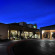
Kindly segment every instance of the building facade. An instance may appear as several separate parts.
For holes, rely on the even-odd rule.
[[[20,25],[20,23],[14,23],[8,24],[0,23],[0,39],[9,39],[13,40],[26,39],[38,38],[41,39],[51,39],[49,40],[55,39],[55,25],[48,26],[44,27],[41,27],[40,30],[35,28],[37,28],[37,25],[27,24],[24,22],[21,23],[24,25]]]
[[[40,34],[39,29],[31,28],[27,26],[28,24],[22,22],[21,26],[20,23],[16,23],[6,24],[0,23],[0,39],[9,39],[13,40],[26,39],[36,38],[40,38]],[[22,26],[22,24],[23,24],[23,25]],[[24,26],[24,24],[25,24],[25,25]]]
[[[40,38],[40,34],[39,29],[31,28],[26,25],[28,24],[24,25],[20,25],[17,23],[15,24],[9,24],[9,31],[8,29],[9,35],[9,39],[21,39],[19,38],[25,39],[38,38]],[[16,24],[17,24],[17,25],[16,26]]]
[[[6,24],[0,23],[0,39],[8,39],[8,25]]]

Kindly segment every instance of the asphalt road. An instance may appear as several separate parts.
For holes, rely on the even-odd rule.
[[[55,55],[55,40],[27,40],[29,41],[25,41],[21,42],[23,41],[16,43],[18,44],[14,44],[16,45],[12,48],[15,55]]]
[[[0,42],[0,55],[8,55],[8,51],[7,50],[8,46],[9,46],[17,41],[6,41],[8,42],[3,41],[5,42]]]
[[[0,55],[8,55],[7,50],[7,48],[9,45],[14,43],[17,42],[16,45],[15,44],[13,49],[12,47],[14,54],[18,55],[16,54],[19,53],[17,54],[24,55],[22,54],[27,55],[32,55],[30,54],[35,55],[55,55],[55,40],[40,40],[34,39],[36,40],[28,40],[18,41],[14,41],[2,42],[0,44]],[[17,44],[18,44],[18,45],[17,46]],[[17,52],[17,51],[18,51],[19,52]]]

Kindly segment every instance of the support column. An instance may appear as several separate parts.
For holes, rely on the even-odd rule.
[[[49,32],[48,34],[48,40],[49,38]]]
[[[43,35],[45,31],[42,30],[41,35],[42,33],[42,39],[45,37]]]
[[[28,39],[30,35],[30,34],[28,31]]]
[[[11,30],[9,30],[9,38],[10,40],[10,36]]]
[[[50,31],[50,40],[52,40],[52,35]]]
[[[24,32],[24,39],[25,37],[25,30]]]
[[[42,35],[42,40],[43,38],[43,33]]]
[[[18,29],[17,31],[17,39],[18,37]]]

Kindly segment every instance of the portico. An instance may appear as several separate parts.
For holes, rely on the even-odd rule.
[[[40,30],[40,34],[42,39],[46,39],[44,38],[49,39],[51,39],[49,40],[55,39],[55,25],[50,26],[42,27]]]
[[[44,39],[47,35],[47,38],[51,40],[52,38],[53,32],[55,32],[55,30],[42,30],[42,39]]]

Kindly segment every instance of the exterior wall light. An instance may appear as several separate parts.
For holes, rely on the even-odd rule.
[[[44,32],[45,31],[42,31],[42,35]]]
[[[53,32],[50,33],[53,34]]]

